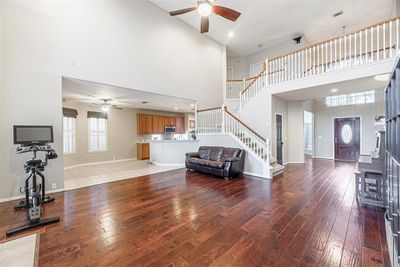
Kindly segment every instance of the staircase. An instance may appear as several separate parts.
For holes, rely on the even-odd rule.
[[[276,160],[272,159],[271,157],[269,140],[266,139],[246,124],[239,118],[229,110],[226,106],[221,106],[223,107],[212,108],[204,110],[199,110],[197,113],[197,134],[228,134],[245,147],[247,152],[254,156],[258,161],[262,162],[263,165],[270,174],[269,177],[271,178],[275,175],[280,175],[283,171],[284,167],[276,163]]]

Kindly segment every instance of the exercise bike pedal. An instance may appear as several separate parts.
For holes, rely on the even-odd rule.
[[[45,198],[41,200],[42,205],[43,204],[51,202],[55,200],[55,198],[54,197],[46,196]]]
[[[14,207],[15,210],[26,209],[24,208],[29,208],[27,204],[26,205],[26,201],[22,200],[21,199],[20,203],[15,206]]]

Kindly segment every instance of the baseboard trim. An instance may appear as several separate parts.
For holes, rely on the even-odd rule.
[[[306,162],[304,161],[300,161],[298,162],[294,161],[292,162],[287,162],[283,165],[292,164],[303,164]]]
[[[334,160],[334,158],[330,157],[326,157],[316,156],[312,158],[317,159],[323,159],[330,160]]]
[[[0,199],[0,203],[2,203],[16,200],[21,199],[25,198],[24,197],[23,195],[18,195],[20,196],[15,196],[7,198],[4,198]],[[50,194],[55,193],[63,192],[65,191],[63,187],[62,189],[51,190],[46,192],[46,194]]]
[[[72,169],[73,168],[87,166],[103,164],[112,163],[120,162],[129,161],[137,160],[137,158],[129,158],[127,159],[114,160],[108,161],[102,161],[96,162],[84,163],[72,165],[70,166],[64,167],[64,170]]]
[[[272,178],[269,178],[264,175],[261,175],[257,173],[255,173],[244,171],[243,174],[251,176],[253,176],[264,179],[272,180]]]
[[[181,168],[185,167],[185,164],[179,163],[158,163],[153,161],[152,163],[158,166],[169,167],[183,167]]]

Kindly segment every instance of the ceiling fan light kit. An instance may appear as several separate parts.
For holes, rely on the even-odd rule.
[[[205,33],[209,31],[209,16],[213,13],[232,21],[236,21],[242,13],[236,11],[232,9],[221,6],[215,5],[215,1],[211,2],[208,0],[203,1],[199,1],[197,7],[186,8],[170,12],[170,16],[175,16],[187,13],[193,11],[197,9],[198,12],[201,16],[201,21],[200,32]]]
[[[202,17],[206,17],[210,15],[212,11],[212,6],[208,3],[201,3],[198,7],[198,12]]]

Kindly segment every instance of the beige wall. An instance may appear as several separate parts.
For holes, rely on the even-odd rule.
[[[333,144],[334,133],[333,132],[333,119],[336,117],[354,117],[361,116],[361,145],[360,149],[362,154],[369,154],[375,147],[376,137],[375,132],[382,129],[382,126],[374,126],[374,119],[376,115],[384,115],[384,107],[383,90],[378,90],[376,93],[376,103],[360,105],[352,105],[337,107],[325,107],[323,100],[317,101],[315,106],[314,123],[315,121],[314,144],[314,155],[318,158],[327,158],[331,159],[334,157]]]
[[[300,163],[304,162],[304,109],[302,101],[289,101],[288,104],[288,143],[287,141],[288,147],[288,163]]]
[[[78,116],[76,124],[77,130],[76,137],[76,153],[64,155],[64,167],[79,164],[106,161],[135,158],[137,157],[136,149],[137,137],[137,110],[131,109],[125,109],[121,110],[111,109],[108,115],[108,134],[107,138],[108,146],[108,150],[104,152],[88,153],[88,126],[87,111],[100,111],[99,108],[93,107],[89,107],[85,104],[79,103],[64,103],[63,106],[69,108],[73,108],[78,110]]]

